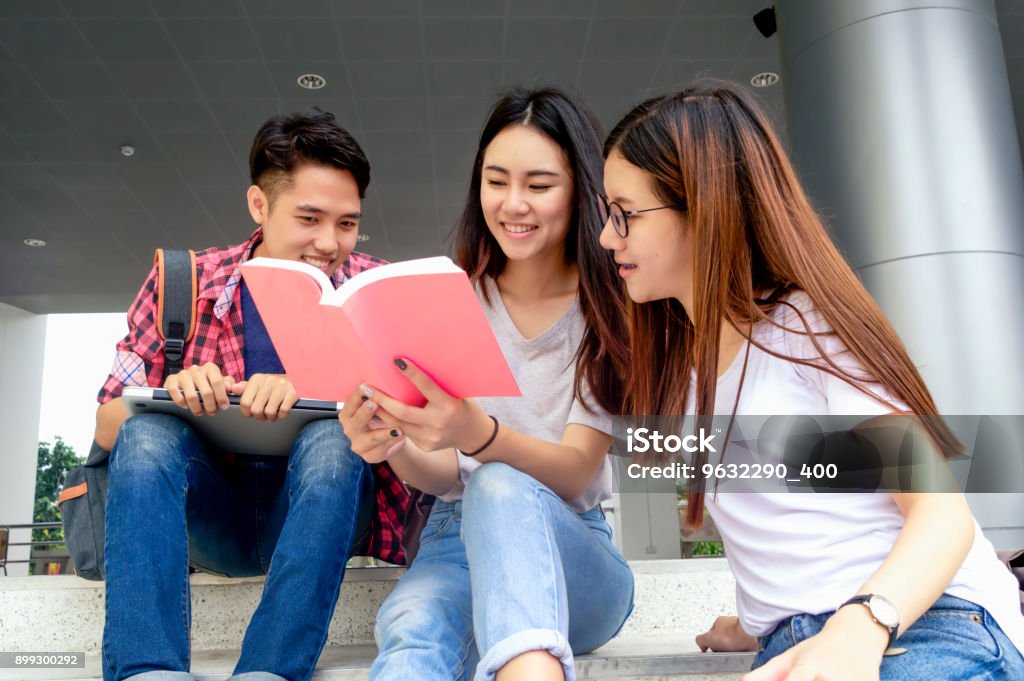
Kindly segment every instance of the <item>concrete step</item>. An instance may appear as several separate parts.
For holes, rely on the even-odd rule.
[[[676,641],[629,640],[621,637],[593,653],[581,656],[576,660],[577,678],[581,681],[595,681],[611,679],[618,681],[665,681],[678,679],[688,681],[736,681],[750,667],[752,656],[748,654],[704,654],[691,650],[683,651]],[[313,681],[366,681],[370,666],[376,654],[376,647],[371,645],[356,646],[326,646],[313,677]],[[0,670],[0,679],[16,681],[95,681],[102,678],[99,655],[88,655],[84,669],[64,669]],[[193,655],[192,672],[200,681],[224,681],[228,679],[237,659],[238,650],[228,651],[198,651]]]
[[[592,654],[578,657],[577,668],[580,679],[689,679],[737,679],[751,665],[751,655],[700,654],[692,640],[721,614],[734,613],[734,582],[723,558],[631,562],[636,579],[636,607],[619,637]],[[70,576],[0,578],[0,651],[86,652],[86,669],[53,670],[0,670],[0,680],[35,681],[45,679],[77,680],[101,678],[99,656],[103,622],[104,585]],[[191,577],[193,670],[203,681],[226,679],[234,665],[248,621],[256,606],[263,587],[263,578],[230,579],[198,574]],[[374,613],[404,570],[400,568],[355,568],[348,570],[315,680],[365,679],[375,652],[372,636]]]

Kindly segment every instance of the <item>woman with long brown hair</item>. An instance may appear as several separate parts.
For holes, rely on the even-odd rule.
[[[808,201],[764,112],[743,88],[716,81],[702,81],[685,90],[641,103],[615,127],[605,145],[602,245],[613,252],[629,297],[628,312],[633,358],[626,385],[628,415],[691,415],[696,426],[709,423],[712,415],[855,415],[869,418],[905,412],[922,418],[927,441],[947,458],[962,449],[953,433],[936,417],[935,403],[893,328],[839,253]],[[909,679],[1024,678],[1024,624],[1014,582],[996,558],[960,493],[718,493],[698,483],[689,493],[688,524],[699,525],[706,506],[721,533],[737,584],[738,618],[721,618],[698,642],[704,650],[761,649],[748,679]]]
[[[474,281],[489,322],[522,392],[522,397],[455,399],[406,357],[395,362],[428,401],[422,409],[407,405],[371,389],[352,396],[339,416],[356,453],[372,463],[386,459],[403,480],[438,497],[420,539],[420,552],[378,612],[375,632],[380,652],[369,674],[374,681],[405,679],[532,681],[574,679],[573,656],[604,644],[618,631],[633,607],[633,577],[628,565],[614,546],[600,502],[611,496],[611,415],[620,411],[626,351],[622,302],[610,256],[597,245],[602,223],[592,198],[601,186],[600,140],[586,108],[561,91],[513,89],[497,102],[484,125],[470,179],[466,206],[456,232],[456,260]],[[387,422],[389,428],[373,429],[372,414]]]

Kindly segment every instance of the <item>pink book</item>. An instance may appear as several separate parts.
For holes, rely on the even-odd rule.
[[[342,402],[363,382],[407,404],[422,406],[426,399],[392,362],[397,355],[409,358],[434,379],[447,393],[460,398],[483,396],[517,396],[521,393],[466,274],[445,256],[387,264],[358,273],[335,290],[324,272],[303,262],[257,257],[239,266],[288,377],[301,397]]]

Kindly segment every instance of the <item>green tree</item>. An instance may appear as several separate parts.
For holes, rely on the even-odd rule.
[[[84,459],[76,455],[73,448],[65,443],[60,436],[56,436],[55,444],[51,447],[48,442],[39,442],[33,522],[59,522],[61,518],[57,502],[66,472],[78,465],[84,463]],[[33,530],[32,541],[54,541],[63,540],[62,528]]]

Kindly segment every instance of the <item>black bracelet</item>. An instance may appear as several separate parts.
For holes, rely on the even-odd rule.
[[[485,442],[483,446],[476,450],[471,452],[467,452],[459,450],[465,457],[473,457],[479,454],[489,447],[493,443],[497,436],[499,428],[499,422],[493,415],[487,415],[494,422],[494,429],[489,439]]]

